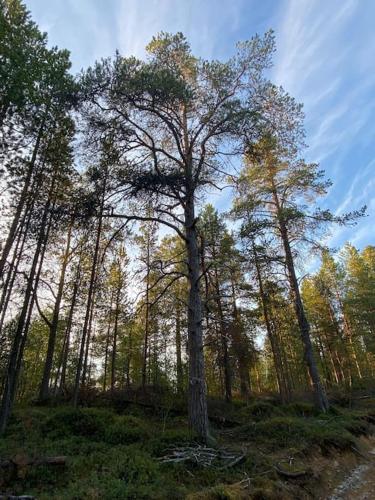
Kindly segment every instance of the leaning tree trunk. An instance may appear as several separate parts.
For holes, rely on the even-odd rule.
[[[299,288],[299,286],[295,270],[294,261],[290,245],[288,231],[286,224],[284,220],[281,208],[276,191],[273,192],[274,199],[277,209],[277,213],[279,229],[284,249],[286,266],[287,267],[289,283],[294,302],[294,306],[304,349],[304,355],[308,370],[313,386],[314,397],[317,408],[325,413],[329,408],[329,404],[318,370],[314,356],[310,333],[310,326],[306,316]]]
[[[37,299],[37,291],[39,283],[48,242],[50,232],[53,220],[52,214],[48,220],[46,229],[44,235],[44,237],[39,259],[38,268],[35,276],[33,288],[31,298],[29,303],[28,310],[25,322],[23,328],[24,332],[20,346],[18,356],[16,368],[15,372],[18,377],[21,372],[21,370],[23,359],[23,354],[25,347],[28,334],[30,327],[34,305]],[[16,394],[16,386],[13,392],[13,398],[10,405],[13,405],[13,401]],[[51,212],[55,209],[53,204]],[[45,226],[43,223],[43,228]]]
[[[27,240],[27,236],[32,214],[31,209],[28,214],[27,220],[23,220],[19,230],[19,234],[17,240],[9,271],[5,282],[3,285],[2,294],[0,302],[0,332],[1,344],[3,339],[2,335],[3,333],[3,327],[8,307],[12,294],[14,284],[18,273],[18,269],[21,262],[25,245]]]
[[[186,199],[185,212],[186,245],[188,260],[189,293],[188,302],[188,336],[189,370],[188,409],[190,426],[199,436],[202,440],[207,441],[209,434],[209,428],[207,406],[204,361],[202,320],[203,322],[202,309],[202,305],[200,291],[200,260],[195,216],[194,209],[194,192]]]
[[[3,275],[5,265],[15,239],[16,234],[21,218],[21,216],[27,200],[30,187],[30,183],[35,169],[36,162],[44,132],[46,115],[45,114],[41,123],[33,150],[33,152],[28,166],[24,183],[15,211],[0,257],[0,279]]]
[[[48,199],[44,208],[39,234],[27,282],[24,298],[24,302],[18,319],[16,331],[14,335],[13,341],[6,374],[6,380],[1,404],[0,415],[0,434],[5,431],[12,407],[18,380],[20,366],[26,339],[27,331],[25,326],[28,321],[28,314],[36,293],[36,284],[37,267],[47,238],[50,225],[46,228],[51,202],[51,197],[54,187],[54,181],[53,179]]]
[[[286,230],[282,234],[290,285],[293,296],[295,309],[304,348],[304,354],[308,369],[313,385],[315,400],[317,407],[322,411],[327,411],[329,407],[328,400],[324,389],[322,385],[317,366],[314,357],[312,344],[310,336],[310,326],[307,319],[302,301],[295,271],[293,259]]]

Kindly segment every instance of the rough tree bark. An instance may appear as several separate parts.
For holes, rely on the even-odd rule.
[[[202,305],[200,291],[200,260],[194,206],[194,195],[192,192],[186,201],[185,210],[186,242],[188,261],[189,291],[188,304],[188,341],[189,363],[189,391],[188,395],[189,423],[191,428],[196,431],[203,440],[207,440],[209,432],[206,393],[203,346]]]

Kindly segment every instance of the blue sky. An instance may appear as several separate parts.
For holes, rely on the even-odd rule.
[[[373,231],[375,207],[375,34],[374,30],[375,12],[375,0],[370,0],[26,0],[26,4],[41,29],[48,32],[50,43],[70,50],[74,72],[93,63],[95,59],[112,55],[117,48],[124,55],[135,55],[141,57],[150,38],[159,31],[182,31],[190,40],[194,53],[205,58],[224,59],[232,55],[236,41],[250,38],[256,32],[261,33],[270,28],[276,30],[277,50],[271,76],[274,82],[281,85],[299,101],[305,105],[308,150],[304,154],[309,161],[319,162],[333,184],[327,197],[320,204],[339,214],[367,204],[369,214],[355,227],[332,229],[329,241],[330,246],[338,247],[348,240],[360,248],[368,244],[374,244]]]

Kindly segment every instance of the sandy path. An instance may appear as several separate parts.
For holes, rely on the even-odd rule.
[[[375,500],[375,448],[368,453],[371,459],[367,462],[356,467],[351,473],[335,490],[328,500]]]

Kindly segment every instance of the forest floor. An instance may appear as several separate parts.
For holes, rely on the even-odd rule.
[[[75,410],[69,406],[31,407],[18,408],[14,413],[6,434],[0,441],[0,495],[29,495],[37,499],[178,499],[186,498],[191,500],[208,499],[322,499],[345,500],[374,498],[375,486],[375,398],[363,398],[354,403],[334,407],[326,414],[317,414],[312,405],[305,403],[278,404],[268,399],[254,400],[247,404],[236,402],[230,405],[217,401],[210,402],[214,441],[205,449],[187,431],[186,416],[165,407],[153,408],[149,405],[129,404],[113,407],[94,406]]]

